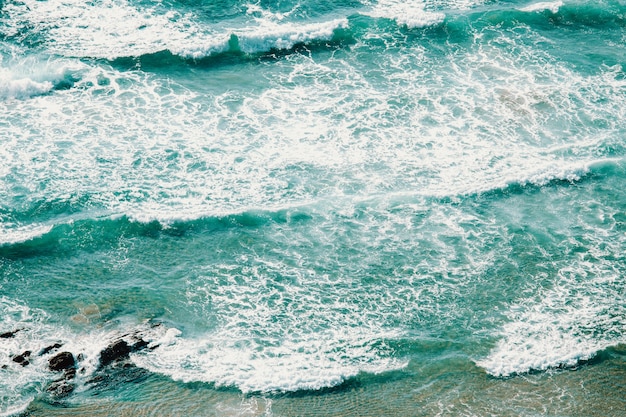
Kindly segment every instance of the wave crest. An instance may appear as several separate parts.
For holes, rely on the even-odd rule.
[[[184,58],[199,59],[208,57],[215,53],[232,52],[241,52],[249,54],[263,53],[273,50],[288,50],[300,44],[305,44],[322,41],[330,41],[335,35],[335,30],[348,28],[348,20],[344,18],[325,22],[300,25],[294,23],[276,24],[268,22],[256,28],[235,31],[206,41],[200,47],[187,45],[171,47],[171,52]]]
[[[263,15],[259,18],[249,15],[218,23],[207,24],[197,15],[167,9],[158,5],[145,8],[138,7],[124,0],[109,0],[85,6],[83,2],[75,0],[61,2],[53,0],[43,3],[27,0],[21,5],[14,5],[7,10],[8,18],[6,31],[11,32],[11,27],[33,27],[46,41],[49,50],[64,56],[99,58],[111,60],[128,57],[137,57],[168,51],[183,58],[198,59],[230,51],[234,52],[255,53],[289,49],[296,45],[319,41],[329,41],[333,36],[335,30],[347,27],[347,19],[341,18],[328,21],[320,20],[312,22],[284,21],[270,14]]]
[[[1,62],[7,66],[0,69],[0,100],[17,99],[21,100],[49,93],[55,90],[63,90],[72,87],[79,79],[82,68],[81,64],[72,63],[65,61],[33,57],[20,60],[11,59],[6,62]]]
[[[317,390],[334,387],[362,372],[376,374],[401,369],[407,365],[407,361],[397,359],[378,345],[378,339],[368,334],[353,335],[345,334],[312,334],[308,340],[264,341],[237,340],[232,334],[218,334],[195,340],[180,338],[180,332],[169,332],[160,340],[154,341],[161,347],[150,354],[134,357],[136,364],[153,372],[168,375],[173,379],[185,382],[207,382],[219,387],[234,387],[245,393],[258,392],[292,392],[306,390]],[[378,336],[386,338],[394,335]]]
[[[422,1],[416,0],[406,1],[388,0],[379,1],[370,11],[363,14],[375,18],[384,18],[396,21],[399,25],[408,27],[409,29],[429,27],[442,23],[447,15],[441,12],[433,12],[425,10],[425,5]]]
[[[547,10],[554,14],[558,12],[561,7],[563,6],[563,2],[559,0],[560,1],[547,2],[543,2],[535,3],[519,9],[520,10],[526,12],[535,12]]]

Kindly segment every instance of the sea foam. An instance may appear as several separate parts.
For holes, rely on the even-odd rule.
[[[185,58],[198,59],[229,51],[239,51],[247,53],[267,52],[273,49],[289,49],[298,44],[331,39],[335,30],[346,27],[348,21],[344,18],[303,23],[283,20],[285,16],[264,12],[260,18],[251,16],[214,25],[205,25],[191,12],[185,13],[163,10],[158,7],[138,8],[124,0],[106,0],[85,8],[82,2],[74,0],[37,3],[29,0],[20,5],[14,5],[6,10],[12,18],[6,23],[16,26],[28,24],[37,28],[44,37],[55,40],[48,43],[49,50],[70,57],[87,57],[113,59],[123,57],[135,57],[167,51]],[[58,25],[58,21],[63,21],[63,25]]]
[[[307,24],[264,22],[257,27],[236,30],[206,42],[203,46],[201,41],[199,47],[191,44],[179,45],[169,49],[174,53],[183,57],[197,59],[205,58],[217,52],[234,51],[239,51],[251,54],[266,52],[273,50],[288,50],[299,44],[306,44],[311,42],[331,40],[336,30],[348,27],[348,19],[337,19],[326,22]]]
[[[22,226],[13,227],[5,223],[0,223],[0,246],[5,245],[10,245],[25,242],[44,235],[52,230],[53,225],[34,224],[30,224]]]
[[[503,377],[554,368],[573,367],[593,357],[600,351],[626,342],[624,334],[626,310],[623,303],[624,283],[615,265],[615,255],[624,249],[626,237],[615,230],[614,216],[616,212],[601,208],[599,213],[586,209],[570,209],[558,214],[563,222],[554,233],[559,236],[559,250],[565,253],[580,251],[580,256],[562,262],[554,260],[554,276],[538,273],[529,284],[535,288],[531,297],[520,297],[508,307],[507,322],[495,333],[499,340],[487,356],[475,362],[493,376]],[[580,231],[573,235],[572,230]]]
[[[70,87],[78,78],[84,66],[79,63],[64,60],[33,56],[26,58],[20,58],[12,57],[3,59],[0,55],[0,100],[17,99],[21,100],[40,95],[46,94],[56,89]]]
[[[524,7],[518,9],[525,12],[537,12],[547,10],[554,14],[558,12],[563,5],[563,1],[554,1],[552,2],[544,2],[534,3]]]
[[[410,28],[419,28],[431,26],[439,24],[443,22],[445,18],[445,14],[441,12],[433,12],[425,10],[424,2],[420,0],[403,1],[391,0],[384,0],[376,3],[370,10],[362,13],[375,18],[385,18],[394,20],[400,25]]]
[[[357,336],[339,331],[337,335],[312,334],[302,340],[286,340],[279,343],[267,341],[262,342],[220,333],[192,339],[181,338],[179,332],[170,332],[154,342],[160,346],[149,354],[134,356],[134,363],[153,372],[167,375],[176,380],[187,382],[205,382],[214,384],[219,387],[234,387],[245,393],[254,392],[292,392],[302,390],[317,390],[338,385],[361,372],[379,373],[404,368],[408,363],[404,360],[381,356],[366,335]],[[386,338],[393,335],[378,335]]]
[[[16,98],[21,99],[43,94],[47,93],[53,89],[53,84],[49,81],[39,82],[26,78],[9,80],[0,78],[0,99]]]

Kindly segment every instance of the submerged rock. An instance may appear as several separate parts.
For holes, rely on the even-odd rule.
[[[52,357],[49,361],[49,370],[57,372],[62,371],[66,371],[71,369],[74,370],[74,375],[75,373],[76,362],[72,353],[68,352],[62,352]]]

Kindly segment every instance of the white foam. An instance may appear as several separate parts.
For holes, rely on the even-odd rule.
[[[550,157],[542,158],[535,157],[526,161],[522,159],[515,168],[510,170],[506,176],[493,175],[493,177],[485,176],[482,183],[478,184],[471,178],[467,177],[469,174],[462,174],[454,171],[448,174],[457,177],[456,181],[450,180],[449,186],[445,190],[441,190],[435,187],[423,189],[422,194],[429,196],[444,197],[453,194],[459,195],[480,193],[498,190],[503,190],[512,185],[527,186],[544,186],[553,181],[563,181],[574,182],[579,180],[589,172],[591,166],[609,161],[618,161],[604,159],[581,162],[567,162]]]
[[[347,19],[336,19],[326,22],[302,24],[290,23],[281,23],[268,20],[260,22],[258,26],[243,29],[233,30],[228,34],[219,36],[209,41],[190,43],[170,47],[171,52],[184,57],[198,59],[209,56],[214,53],[228,51],[231,47],[232,37],[236,37],[238,50],[247,53],[267,52],[273,49],[282,50],[293,48],[296,44],[305,44],[315,41],[330,40],[337,29],[347,27],[348,23]]]
[[[130,57],[166,51],[188,58],[198,59],[230,50],[233,36],[239,38],[239,47],[244,52],[251,53],[268,51],[272,49],[288,49],[299,43],[331,39],[334,30],[347,25],[347,19],[338,19],[304,24],[282,21],[288,15],[264,12],[259,19],[251,16],[230,22],[223,22],[218,25],[206,25],[191,13],[183,14],[155,6],[144,9],[135,7],[124,0],[104,0],[85,7],[84,2],[73,0],[66,1],[54,0],[44,3],[28,0],[22,6],[12,5],[7,11],[11,17],[7,24],[19,25],[20,20],[28,22],[50,39],[47,46],[50,51],[67,56],[105,58]],[[261,8],[250,6],[250,15],[255,10]]]
[[[604,224],[598,227],[597,220],[591,217],[587,220],[593,224],[585,224],[583,216],[574,219],[564,218],[564,228],[568,228],[568,222],[574,222],[579,230],[584,230],[583,235],[566,237],[561,244],[565,251],[570,245],[577,246],[580,239],[586,241],[588,250],[585,256],[557,265],[558,269],[553,278],[539,273],[535,280],[545,283],[535,291],[532,297],[521,297],[509,307],[508,320],[497,333],[500,338],[496,345],[486,357],[476,361],[477,365],[481,366],[492,376],[504,377],[536,370],[542,371],[550,368],[576,366],[578,362],[592,358],[600,351],[608,347],[626,343],[625,320],[626,309],[623,303],[623,281],[613,265],[612,256],[620,250],[626,242],[626,236],[607,236],[612,233],[612,226]]]
[[[439,9],[443,9],[464,10],[470,9],[474,7],[482,5],[490,0],[429,0],[427,5],[435,6]]]
[[[299,390],[316,390],[337,385],[361,372],[378,373],[401,368],[407,365],[406,361],[387,357],[380,357],[381,352],[372,347],[367,335],[355,336],[351,334],[333,335],[321,333],[308,335],[305,339],[295,340],[289,337],[283,341],[278,340],[259,342],[252,338],[233,335],[231,329],[227,332],[213,334],[191,340],[182,338],[173,341],[170,334],[165,336],[167,340],[151,353],[133,356],[134,363],[151,371],[167,375],[174,379],[186,382],[199,381],[213,383],[217,386],[235,387],[244,392],[291,392]],[[392,335],[380,335],[387,338]]]
[[[71,56],[84,56],[114,58],[120,56],[130,56],[156,52],[167,49],[166,42],[176,43],[188,36],[185,32],[185,17],[174,13],[158,13],[156,9],[143,11],[133,7],[127,1],[105,0],[91,3],[86,7],[83,1],[75,0],[57,1],[45,2],[27,1],[19,5],[12,5],[6,10],[14,23],[25,22],[33,26],[39,35],[50,39],[48,47],[50,51]],[[194,33],[196,28],[187,28]],[[177,19],[181,20],[180,25],[176,24]]]
[[[43,311],[31,308],[2,296],[0,300],[0,332],[16,332],[13,337],[0,339],[0,415],[7,416],[22,412],[40,391],[45,379],[45,371],[35,366],[28,366],[24,367],[12,361],[12,357],[22,354],[27,350],[31,350],[36,353],[31,347],[32,336],[41,330],[47,317]]]
[[[563,5],[563,1],[554,1],[550,2],[540,2],[531,4],[525,7],[518,9],[525,12],[538,12],[542,11],[547,10],[554,14],[558,12]]]
[[[21,99],[43,94],[47,93],[53,89],[53,85],[50,81],[37,82],[27,78],[7,80],[0,78],[0,99],[14,98]]]
[[[280,24],[267,21],[258,28],[251,31],[245,31],[238,34],[240,47],[242,51],[250,53],[265,51],[272,49],[289,49],[300,43],[306,43],[317,40],[322,41],[331,39],[336,29],[348,27],[348,20],[344,18],[326,22],[307,24],[286,23]]]
[[[0,246],[25,242],[44,235],[52,229],[53,225],[32,224],[15,227],[11,227],[6,224],[0,223]]]
[[[78,74],[83,66],[78,63],[73,63],[66,60],[56,60],[34,57],[22,58],[0,59],[0,100],[15,99],[24,99],[48,93],[54,89],[57,84],[73,74]]]
[[[425,3],[420,0],[401,1],[395,0],[380,0],[369,11],[362,13],[371,17],[392,19],[396,21],[399,25],[403,25],[409,28],[419,28],[431,26],[439,24],[443,22],[445,18],[445,14],[441,12],[431,12],[425,10]]]
[[[372,63],[378,76],[372,77],[346,59],[293,55],[273,63],[270,72],[265,68],[220,71],[218,67],[203,81],[203,70],[192,81],[194,92],[177,82],[150,74],[94,66],[80,71],[81,81],[68,94],[46,96],[9,106],[0,104],[5,124],[1,125],[0,180],[7,189],[17,184],[24,189],[25,205],[44,199],[67,201],[89,195],[91,205],[107,215],[126,215],[141,221],[161,220],[168,222],[278,207],[288,207],[346,197],[366,198],[387,193],[409,193],[432,196],[455,196],[504,188],[515,183],[543,185],[554,179],[576,180],[615,142],[626,107],[619,65],[584,77],[531,46],[541,35],[515,32],[476,46],[445,67],[424,48],[416,45],[399,55],[383,54]],[[239,35],[240,46],[251,49],[291,45],[299,40],[330,36],[334,27],[347,24],[344,19],[297,28],[285,18],[263,16]],[[370,52],[371,46],[361,41],[352,47],[355,56]],[[184,53],[203,55],[202,46]],[[506,41],[516,45],[512,50],[497,43]],[[602,128],[593,127],[596,120],[607,124]],[[215,89],[202,90],[205,81]],[[532,41],[518,40],[516,36],[526,36]],[[215,79],[228,81],[217,87]]]
[[[27,350],[31,350],[30,364],[24,367],[9,361],[6,368],[0,370],[8,377],[0,379],[0,415],[10,415],[18,410],[24,410],[34,397],[43,393],[47,384],[56,376],[47,369],[51,354],[38,356],[37,352],[54,343],[62,343],[61,351],[67,351],[80,358],[80,371],[76,376],[76,390],[80,392],[90,388],[88,382],[98,370],[100,352],[114,341],[121,337],[133,344],[132,334],[138,332],[154,351],[131,354],[131,360],[137,365],[185,382],[198,381],[213,383],[217,386],[235,387],[244,392],[257,392],[313,390],[337,385],[361,372],[379,373],[404,367],[408,362],[393,357],[381,341],[397,337],[397,332],[372,333],[368,330],[357,332],[350,329],[286,336],[285,340],[253,337],[240,327],[244,332],[229,327],[216,332],[187,340],[179,329],[129,323],[114,325],[96,326],[88,320],[77,320],[73,329],[48,323],[49,317],[41,311],[32,309],[2,297],[0,307],[4,318],[0,323],[0,331],[17,331],[14,337],[1,341],[0,352],[3,358],[10,358]],[[255,331],[256,323],[251,323],[250,331]]]
[[[0,402],[0,417],[4,417],[17,416],[21,415],[27,409],[29,404],[34,400],[34,397],[23,396],[23,397],[18,399],[16,398],[11,400],[15,401],[15,404],[2,408],[3,404]]]

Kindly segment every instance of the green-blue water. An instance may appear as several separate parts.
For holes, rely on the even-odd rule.
[[[39,416],[623,416],[626,405],[626,7],[625,1],[349,0],[315,1],[107,0],[0,0],[0,335],[0,415]],[[56,343],[78,359],[78,372],[69,395],[54,396],[48,388],[59,376],[47,368],[52,353],[37,353]],[[116,340],[139,334],[151,347],[131,354],[125,366],[99,367],[100,352]],[[34,352],[25,367],[12,358],[26,351]]]

